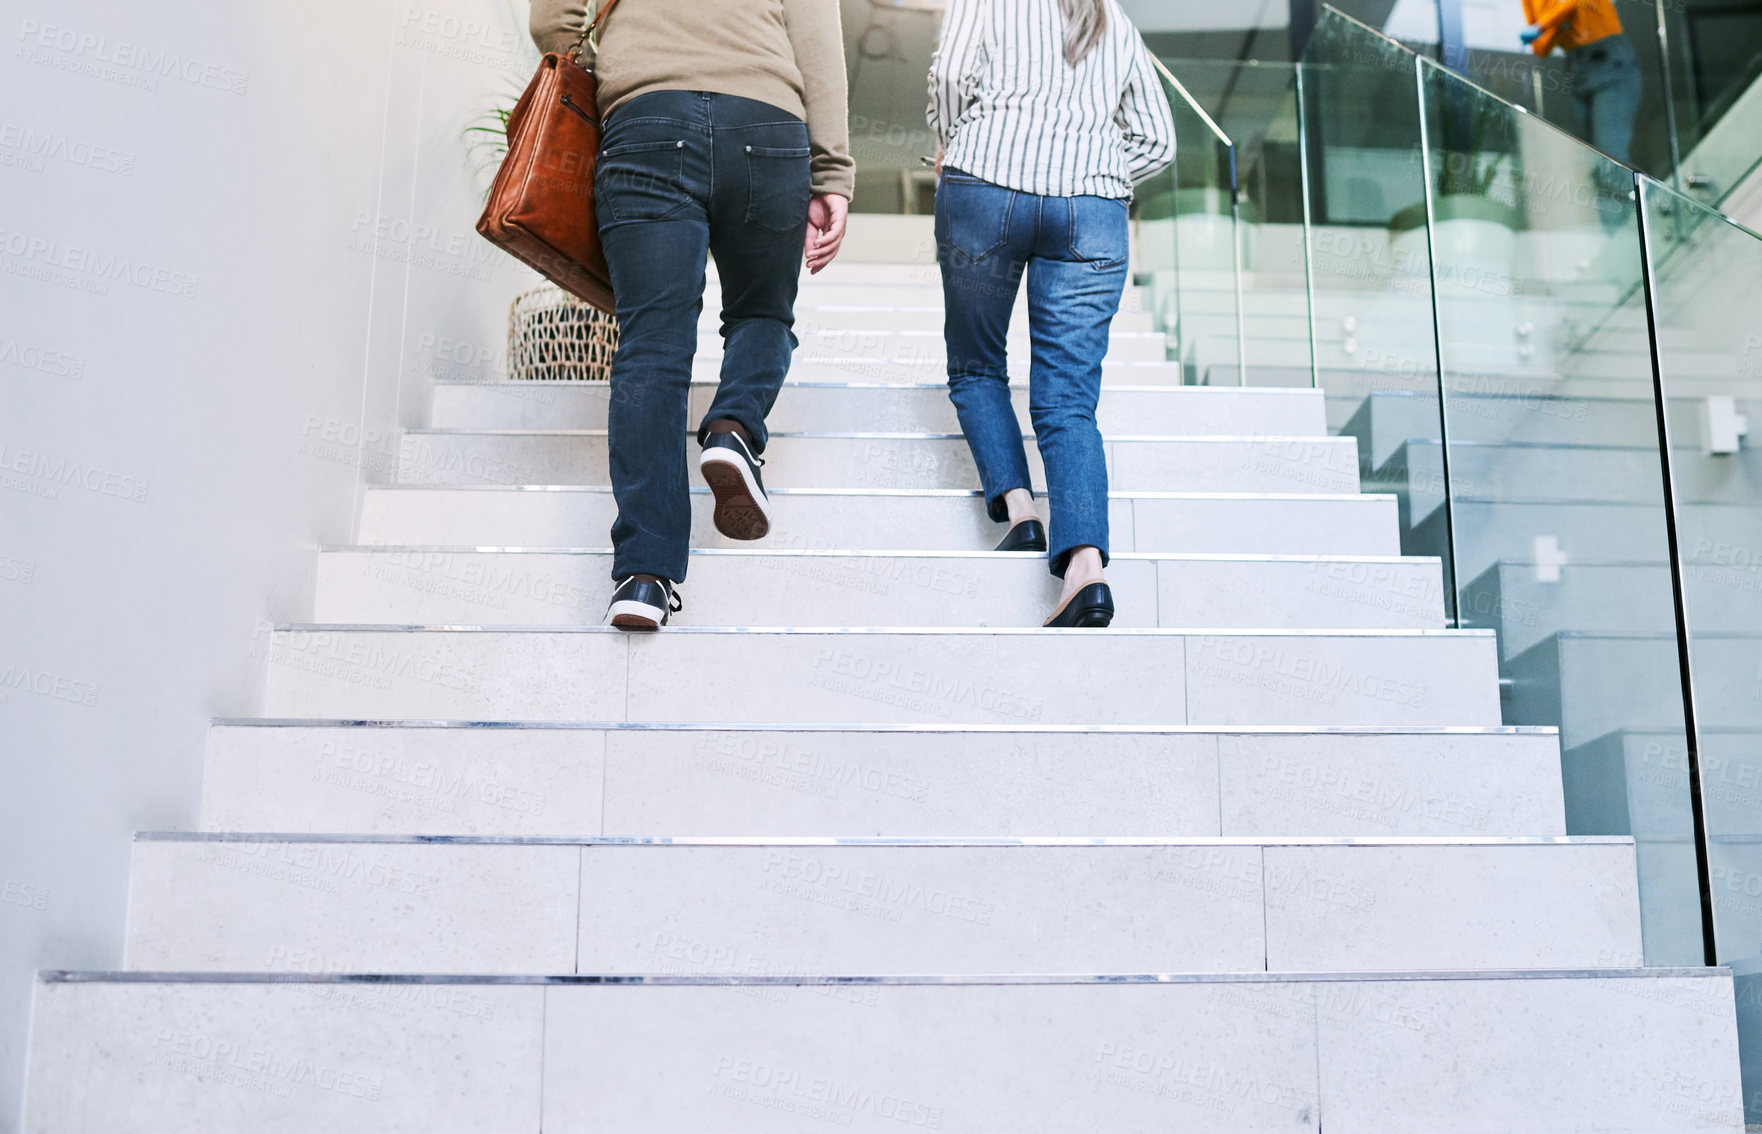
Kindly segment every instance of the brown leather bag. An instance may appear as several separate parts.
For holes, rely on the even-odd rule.
[[[493,183],[486,209],[475,227],[482,236],[568,291],[607,313],[614,311],[613,289],[599,234],[594,199],[594,169],[601,136],[595,75],[579,64],[578,52],[618,2],[607,0],[570,54],[548,53],[507,120],[508,151]]]

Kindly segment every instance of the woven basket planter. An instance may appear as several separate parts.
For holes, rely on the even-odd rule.
[[[619,341],[615,319],[556,287],[544,287],[517,297],[510,310],[508,358],[509,380],[534,381],[609,381],[612,362]]]

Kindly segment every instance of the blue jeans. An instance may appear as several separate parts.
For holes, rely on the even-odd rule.
[[[935,226],[947,311],[945,328],[950,394],[977,465],[989,516],[996,521],[1008,519],[1004,493],[1031,487],[1024,443],[1008,387],[1007,333],[1022,278],[1026,274],[1032,346],[1030,417],[1045,468],[1050,511],[1050,568],[1061,578],[1072,550],[1091,545],[1108,558],[1108,476],[1096,412],[1110,331],[1126,283],[1129,242],[1127,202],[1099,197],[1045,197],[1012,190],[948,169],[937,188]]]
[[[612,530],[615,580],[646,573],[682,583],[688,567],[691,523],[688,470],[688,399],[709,255],[715,257],[722,289],[721,333],[725,343],[720,385],[697,436],[714,420],[731,420],[743,426],[758,453],[767,445],[765,422],[787,373],[797,341],[792,328],[810,201],[809,137],[804,122],[768,104],[725,94],[666,90],[637,97],[614,112],[606,124],[596,168],[596,208],[615,293],[621,341],[612,366],[609,418],[610,474],[619,513]]]
[[[1643,79],[1635,49],[1625,35],[1616,34],[1567,53],[1567,66],[1572,79],[1572,106],[1575,132],[1593,146],[1624,164],[1630,164],[1631,143],[1642,93]]]

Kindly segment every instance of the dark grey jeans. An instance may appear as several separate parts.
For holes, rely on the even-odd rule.
[[[617,299],[620,345],[612,367],[609,424],[610,472],[619,513],[612,530],[615,580],[646,573],[681,583],[687,572],[691,524],[688,459],[688,400],[709,256],[714,256],[722,288],[721,333],[725,343],[719,390],[702,424],[727,418],[743,426],[761,453],[767,441],[765,421],[787,374],[796,342],[793,325],[810,201],[809,139],[804,122],[769,104],[723,94],[665,90],[641,96],[619,108],[607,121],[596,171],[596,207]]]

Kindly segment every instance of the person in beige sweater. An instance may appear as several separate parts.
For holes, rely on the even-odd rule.
[[[601,115],[609,115],[638,95],[658,90],[706,90],[744,97],[775,106],[808,123],[814,193],[852,198],[855,166],[850,156],[846,70],[838,0],[771,0],[762,4],[728,0],[619,0],[619,7],[606,19],[596,59],[591,44],[582,53],[600,81]],[[590,12],[582,0],[532,0],[530,32],[541,51],[566,54],[578,44]]]
[[[530,31],[541,50],[566,54],[577,49],[597,74],[603,135],[595,173],[596,210],[616,297],[621,342],[613,363],[608,421],[611,478],[619,512],[612,529],[614,593],[606,624],[629,630],[658,630],[682,604],[676,590],[687,574],[692,521],[687,462],[688,399],[709,257],[714,257],[722,295],[720,380],[713,403],[698,427],[699,467],[714,496],[714,526],[730,539],[753,540],[767,535],[772,517],[759,469],[768,438],[764,423],[788,371],[795,346],[794,309],[802,260],[817,274],[839,253],[855,179],[848,140],[848,101],[838,0],[618,0],[599,27],[596,44],[580,44],[590,11],[580,0],[533,0]]]

